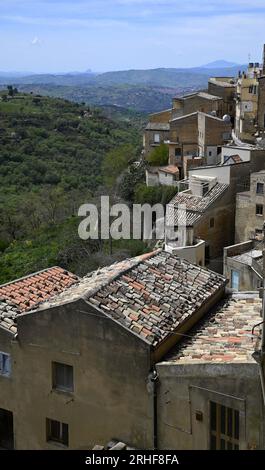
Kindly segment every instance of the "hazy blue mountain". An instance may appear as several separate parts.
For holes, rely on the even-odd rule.
[[[231,62],[224,60],[218,60],[201,66],[201,68],[211,69],[216,68],[227,68],[240,66],[237,63]]]
[[[169,87],[206,87],[208,78],[212,76],[236,76],[239,70],[244,70],[247,65],[233,65],[229,62],[221,61],[221,63],[226,65],[226,67],[218,67],[213,65],[220,65],[220,60],[202,67],[188,68],[161,68],[146,70],[137,70],[115,71],[98,74],[94,74],[90,72],[83,73],[51,74],[37,74],[23,77],[19,76],[15,77],[0,74],[0,84],[27,85],[25,84],[68,86],[86,86],[91,85],[102,86],[131,85]]]

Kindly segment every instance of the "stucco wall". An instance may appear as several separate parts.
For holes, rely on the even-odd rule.
[[[210,436],[209,425],[210,421],[209,410],[209,402],[213,401],[239,410],[240,416],[240,449],[264,448],[263,430],[261,426],[263,412],[261,390],[257,364],[196,364],[178,365],[168,362],[163,362],[156,365],[159,377],[158,400],[158,421],[159,425],[158,432],[158,445],[160,449],[201,450],[207,450],[210,446],[209,440]],[[196,421],[196,414],[199,410],[202,414],[202,421]]]
[[[152,399],[147,390],[147,379],[150,368],[150,359],[149,346],[113,321],[107,319],[81,300],[64,306],[19,317],[19,339],[12,352],[15,365],[12,376],[4,391],[1,386],[0,406],[14,412],[15,443],[16,449],[50,449],[58,446],[46,442],[46,418],[54,419],[69,425],[69,449],[91,448],[95,443],[103,445],[111,439],[116,438],[137,447],[151,448],[153,444],[152,411]],[[73,394],[61,393],[52,390],[52,360],[74,366],[74,383],[75,389]]]

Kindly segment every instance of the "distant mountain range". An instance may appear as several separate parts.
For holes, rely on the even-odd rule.
[[[146,70],[135,70],[117,71],[95,74],[89,71],[83,73],[76,72],[61,74],[38,74],[26,75],[15,73],[0,72],[0,84],[5,85],[9,84],[20,85],[30,84],[35,85],[79,86],[108,86],[123,85],[174,87],[184,86],[199,87],[206,87],[209,76],[236,76],[239,70],[245,70],[247,65],[237,65],[233,63],[221,60],[207,64],[201,67],[187,68],[161,68]]]
[[[214,68],[224,68],[237,67],[239,66],[240,68],[240,65],[236,63],[223,60],[218,60],[204,65],[200,67],[203,68],[211,69]]]

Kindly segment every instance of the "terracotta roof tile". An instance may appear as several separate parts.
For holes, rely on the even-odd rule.
[[[73,274],[64,270],[64,269],[58,267],[48,269],[39,273],[33,274],[21,280],[19,280],[0,286],[0,326],[5,327],[6,319],[11,317],[13,326],[15,326],[16,320],[16,316],[24,312],[31,310],[44,301],[63,291],[67,288],[78,282],[79,278]]]
[[[181,364],[211,362],[253,362],[252,354],[259,339],[259,328],[256,329],[254,336],[252,336],[252,328],[260,322],[261,299],[259,299],[258,294],[253,297],[248,297],[248,294],[243,293],[238,295],[234,295],[223,302],[205,318],[189,333],[190,338],[185,340],[171,351],[165,361]]]

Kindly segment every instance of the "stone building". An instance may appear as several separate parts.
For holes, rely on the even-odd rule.
[[[149,122],[145,129],[143,140],[144,154],[146,156],[152,152],[155,148],[160,146],[164,142],[169,140],[170,126],[169,122],[163,122],[159,123],[153,122]]]
[[[179,179],[179,170],[177,166],[171,165],[169,165],[165,167],[155,167],[149,166],[151,167],[146,168],[146,184],[148,187],[155,186],[163,185],[164,186],[177,186]]]
[[[218,96],[222,99],[223,104],[222,105],[222,116],[226,114],[230,116],[234,124],[235,110],[235,99],[236,85],[236,81],[234,77],[216,77],[214,78],[210,78],[208,84],[208,93],[213,95]]]
[[[1,353],[0,386],[0,447],[22,449],[90,449],[96,444],[103,445],[113,439],[124,442],[136,448],[149,449],[156,447],[154,427],[156,406],[152,380],[156,364],[176,343],[180,336],[193,326],[224,294],[225,282],[223,277],[159,251],[104,268],[81,279],[59,268],[53,268],[0,287],[0,349]]]
[[[152,150],[156,146],[167,140],[168,140],[169,128],[169,124],[171,120],[177,118],[192,114],[199,111],[204,113],[209,114],[222,118],[223,116],[223,102],[221,97],[212,95],[205,92],[198,92],[178,98],[174,98],[172,104],[172,108],[156,113],[149,115],[149,121],[145,129],[143,139],[144,155],[147,156]]]
[[[253,150],[249,161],[235,162],[237,161],[225,162],[220,165],[199,167],[190,170],[187,184],[188,188],[176,195],[170,203],[169,219],[168,224],[173,225],[176,232],[183,225],[182,216],[179,222],[179,205],[186,205],[186,239],[180,241],[184,243],[180,245],[179,240],[167,238],[165,242],[165,249],[175,254],[185,247],[186,257],[188,252],[192,256],[192,260],[200,263],[204,260],[201,255],[202,246],[201,242],[205,242],[205,261],[214,270],[221,273],[223,269],[223,248],[238,242],[249,240],[249,235],[244,236],[244,229],[245,225],[253,228],[253,221],[248,222],[248,212],[238,212],[238,201],[241,195],[236,194],[244,189],[248,191],[254,184],[251,173],[264,168],[265,150]],[[248,192],[242,194],[242,198],[246,199]],[[262,186],[258,185],[258,191],[262,191]],[[246,238],[238,241],[237,236]],[[257,211],[261,211],[261,207],[257,207]]]
[[[251,329],[260,322],[261,301],[254,296],[237,299],[225,298],[225,279],[221,276],[161,251],[123,261],[97,271],[81,279],[59,268],[48,269],[0,287],[1,302],[0,307],[0,447],[22,449],[86,449],[103,447],[109,441],[109,447],[123,448],[126,441],[128,448],[153,449],[197,449],[222,448],[229,449],[264,448],[263,412],[259,369],[252,357],[260,329],[250,336]],[[220,429],[219,413],[225,413],[226,431]]]
[[[195,113],[170,120],[169,143],[168,141],[169,151],[169,162],[178,166],[180,173],[180,177],[184,178],[188,175],[184,173],[184,159],[191,159],[195,157],[203,158],[207,164],[217,164],[221,159],[221,151],[223,145],[232,140],[232,131],[231,122],[216,117],[211,115],[200,112]]]
[[[237,193],[236,206],[235,235],[235,242],[239,243],[247,241],[251,239],[260,238],[262,235],[262,231],[264,222],[265,188],[265,170],[252,173],[250,180],[250,189],[246,191]]]
[[[194,93],[178,98],[178,97],[173,99],[172,119],[194,113],[198,111],[204,113],[213,114],[221,118],[223,117],[223,101],[221,97],[202,91],[200,92]]]
[[[244,72],[239,76],[237,84],[236,101],[236,109],[235,132],[237,137],[241,140],[249,142],[255,142],[256,138],[255,135],[257,131],[256,124],[257,126],[258,107],[259,85],[259,78],[261,71],[259,63],[250,63],[247,72]]]
[[[228,286],[235,291],[256,291],[261,288],[263,281],[263,264],[262,241],[249,240],[249,241],[237,244],[224,248],[224,275],[228,281]]]
[[[257,294],[241,294],[225,299],[217,305],[188,336],[182,344],[176,346],[157,367],[159,379],[158,416],[158,441],[160,448],[194,450],[251,450],[264,448],[264,405],[259,377],[260,369],[252,356],[259,341],[259,328],[254,326],[260,323],[261,300]]]

